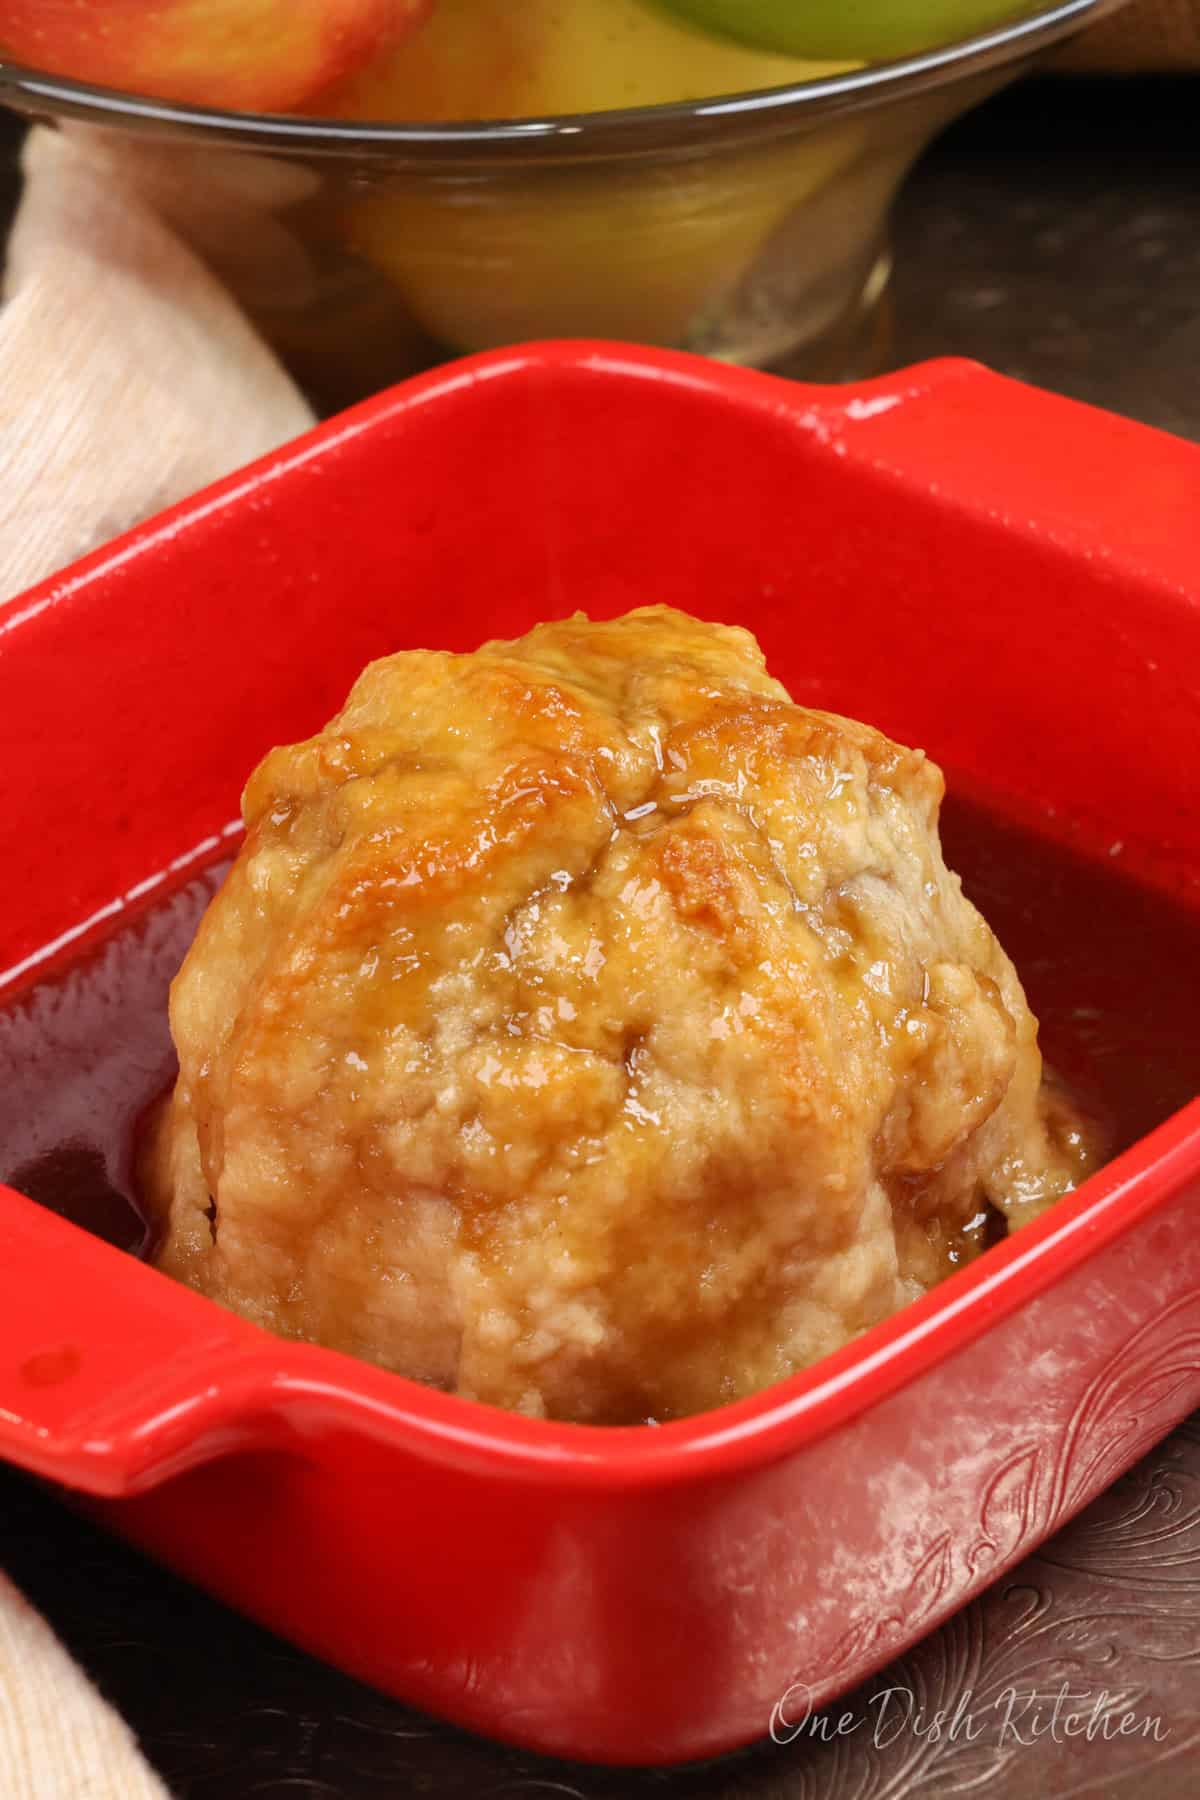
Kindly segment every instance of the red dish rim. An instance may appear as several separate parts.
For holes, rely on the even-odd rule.
[[[548,1423],[442,1393],[330,1350],[267,1338],[246,1366],[245,1351],[230,1356],[230,1386],[208,1386],[193,1425],[217,1424],[252,1411],[281,1412],[294,1400],[406,1448],[427,1454],[430,1442],[477,1466],[578,1486],[633,1486],[721,1475],[763,1465],[842,1426],[965,1346],[1140,1223],[1200,1168],[1200,1099],[1188,1105],[1020,1233],[816,1365],[747,1399],[661,1426],[612,1427]],[[164,1417],[146,1417],[135,1437],[151,1434]]]

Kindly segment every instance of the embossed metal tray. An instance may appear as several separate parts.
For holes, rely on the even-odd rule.
[[[0,814],[5,832],[0,964],[11,992],[115,926],[163,873],[219,846],[246,771],[269,743],[313,729],[369,656],[424,640],[462,647],[575,605],[603,614],[652,598],[746,621],[797,696],[859,713],[933,750],[1000,810],[1103,861],[1115,849],[1138,882],[1200,911],[1200,822],[1187,800],[1198,730],[1197,449],[958,364],[933,365],[851,390],[806,389],[672,355],[586,345],[537,347],[479,358],[384,395],[86,561],[0,615]],[[739,1405],[664,1427],[609,1430],[535,1423],[435,1393],[324,1350],[271,1339],[7,1190],[0,1191],[0,1454],[92,1496],[115,1527],[226,1599],[346,1669],[443,1716],[538,1750],[607,1762],[663,1762],[710,1754],[757,1738],[797,1682],[815,1706],[858,1683],[940,1622],[1085,1504],[1200,1400],[1200,1243],[1189,1219],[1200,1188],[1200,1104],[1163,1122],[1050,1215],[820,1366]]]

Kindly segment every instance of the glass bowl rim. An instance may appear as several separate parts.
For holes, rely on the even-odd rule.
[[[1124,4],[1126,0],[1057,0],[1052,4],[933,49],[783,86],[687,101],[571,115],[426,124],[240,112],[175,103],[50,75],[0,57],[0,101],[28,114],[57,116],[239,148],[322,156],[406,156],[415,161],[490,158],[540,159],[549,150],[555,159],[573,161],[661,152],[692,153],[716,143],[807,128],[828,118],[914,97],[1034,54]]]

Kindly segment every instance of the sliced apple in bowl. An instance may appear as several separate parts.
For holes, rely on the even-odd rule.
[[[302,105],[320,89],[348,75],[380,51],[402,41],[428,18],[436,0],[0,0],[0,55],[54,75],[184,103],[255,112],[286,111]]]
[[[857,0],[851,5],[842,0],[653,0],[658,5],[687,23],[759,50],[806,58],[885,60],[954,41],[1036,8],[1029,0],[1024,5],[1007,0]]]

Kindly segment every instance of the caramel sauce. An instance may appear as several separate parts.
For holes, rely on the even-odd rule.
[[[48,978],[25,986],[0,1008],[0,1180],[122,1249],[144,1254],[149,1248],[148,1227],[137,1204],[134,1163],[141,1118],[174,1079],[175,1062],[167,1020],[168,987],[188,948],[204,910],[229,864],[223,861],[163,897],[83,956],[56,968]]]
[[[1124,877],[1118,864],[1091,863],[951,795],[943,808],[942,835],[946,857],[1018,966],[1040,1028],[1044,1057],[1070,1091],[1106,1127],[1114,1152],[1124,1149],[1200,1092],[1200,911],[1192,912]],[[130,920],[89,953],[18,991],[0,1010],[0,1180],[124,1249],[144,1254],[149,1234],[137,1203],[134,1164],[140,1122],[174,1078],[174,1060],[167,1023],[167,990],[228,864],[211,867]],[[972,1243],[958,1250],[963,1256],[995,1240],[995,1221],[983,1213],[973,1224]]]
[[[1011,825],[951,793],[942,810],[941,835],[947,864],[961,874],[966,892],[991,925],[1018,970],[1035,1017],[1044,1059],[1057,1083],[1103,1125],[1112,1156],[1120,1153],[1200,1094],[1200,889],[1191,910],[1124,875],[1119,857],[1095,862]]]

